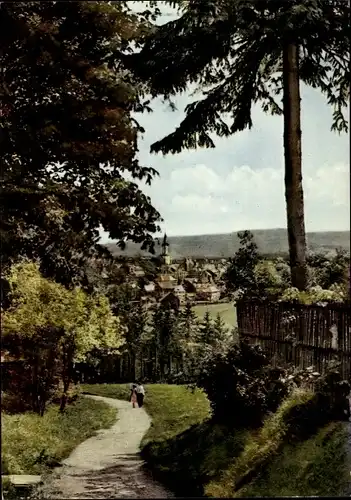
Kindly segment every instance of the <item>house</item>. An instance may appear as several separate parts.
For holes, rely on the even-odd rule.
[[[180,299],[172,292],[170,292],[165,295],[165,296],[161,298],[160,303],[161,304],[169,304],[171,308],[175,311],[178,311],[180,307]]]
[[[207,301],[211,302],[215,302],[219,301],[221,293],[219,289],[216,285],[212,284],[206,284],[200,283],[196,285],[196,299],[199,300]]]
[[[141,278],[145,276],[145,274],[144,270],[140,268],[136,268],[134,271],[134,276],[137,278]]]
[[[185,303],[186,297],[186,293],[184,288],[182,285],[178,285],[174,288],[173,292],[176,297],[178,297],[181,304]]]
[[[156,282],[174,282],[174,284],[177,280],[172,275],[168,274],[161,274],[157,277]]]
[[[161,296],[162,296],[174,290],[174,289],[177,285],[176,281],[159,281],[155,283],[155,291],[156,295]]]
[[[144,286],[144,291],[147,293],[154,293],[155,291],[155,284],[153,283],[149,283]]]
[[[186,293],[189,294],[195,294],[196,292],[196,281],[193,280],[193,279],[186,278],[183,282],[183,288],[184,288]]]

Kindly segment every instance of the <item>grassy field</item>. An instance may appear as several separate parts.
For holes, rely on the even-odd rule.
[[[218,313],[219,313],[225,323],[230,327],[236,327],[237,325],[236,310],[233,303],[222,303],[218,304],[208,304],[194,305],[193,309],[199,319],[202,319],[207,310],[213,319],[215,319]]]
[[[43,417],[33,413],[29,413],[9,415],[2,412],[1,432],[2,442],[2,448],[1,469],[3,474],[42,474],[51,467],[56,465],[72,451],[78,444],[94,434],[97,430],[110,427],[116,421],[116,410],[102,402],[80,397],[77,401],[67,406],[65,413],[60,414],[58,405],[50,405]]]

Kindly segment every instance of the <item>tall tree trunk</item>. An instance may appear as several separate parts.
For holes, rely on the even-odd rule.
[[[304,206],[302,180],[301,134],[301,113],[299,79],[299,67],[298,46],[293,43],[286,43],[283,49],[283,92],[284,114],[284,145],[285,167],[285,192],[287,211],[287,223],[292,285],[300,290],[305,290],[307,285],[306,246],[306,241],[304,217]]]

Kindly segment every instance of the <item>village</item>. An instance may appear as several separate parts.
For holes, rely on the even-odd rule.
[[[174,308],[179,308],[187,302],[194,304],[213,304],[228,300],[225,287],[222,279],[227,267],[227,259],[193,259],[187,258],[180,260],[173,260],[170,253],[170,246],[165,233],[161,247],[161,251],[157,258],[158,264],[158,273],[154,280],[147,280],[142,257],[138,263],[131,259],[127,264],[123,264],[127,272],[127,277],[129,285],[136,290],[138,296],[141,300],[149,305],[168,302]]]

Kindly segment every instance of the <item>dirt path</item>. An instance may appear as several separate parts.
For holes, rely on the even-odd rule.
[[[97,435],[86,440],[75,449],[67,459],[62,462],[63,466],[55,470],[48,480],[40,493],[41,498],[52,499],[74,498],[87,499],[136,498],[170,498],[174,496],[161,485],[155,482],[150,474],[142,467],[143,463],[139,456],[140,441],[151,425],[151,419],[143,408],[134,410],[129,402],[98,396],[86,396],[105,402],[118,410],[118,418],[116,422],[111,428],[99,431]]]

